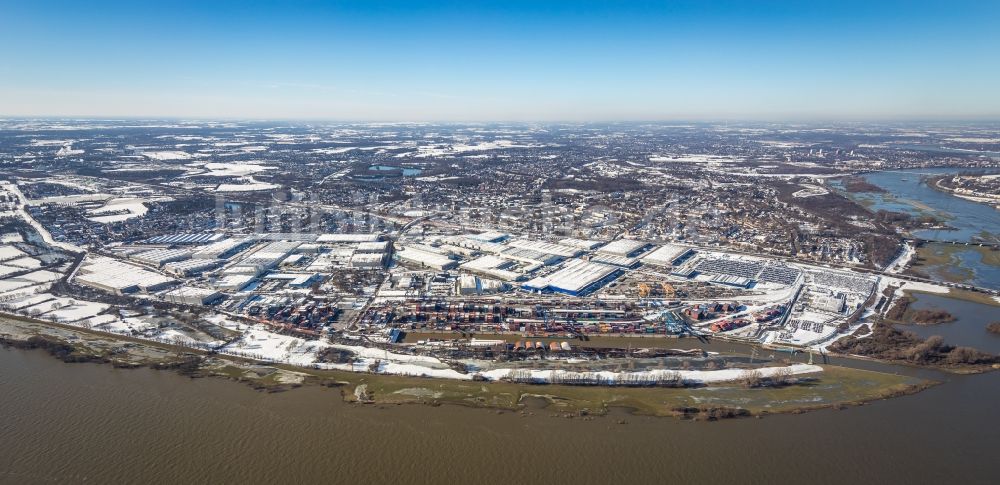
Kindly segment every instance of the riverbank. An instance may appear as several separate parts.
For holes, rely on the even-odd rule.
[[[1000,271],[1000,249],[987,247],[929,243],[918,247],[910,265],[904,273],[924,278],[939,279],[947,282],[969,284],[976,283],[976,275],[985,269],[992,268],[996,271]],[[976,286],[989,286],[990,281],[985,281]]]
[[[974,202],[980,203],[988,206],[1000,211],[1000,196],[978,192],[964,191],[951,187],[946,186],[941,183],[953,177],[947,176],[936,176],[927,178],[926,182],[927,186],[935,190],[957,197]]]
[[[267,365],[248,360],[115,336],[65,326],[0,317],[0,337],[6,346],[41,349],[66,362],[91,362],[127,368],[141,367],[174,371],[190,377],[219,377],[241,382],[261,391],[276,392],[304,386],[337,387],[342,399],[349,402],[383,405],[398,404],[457,405],[523,413],[549,413],[554,415],[583,417],[610,414],[615,409],[626,409],[632,414],[700,419],[713,419],[803,412],[827,408],[841,408],[918,392],[936,383],[925,379],[823,364],[822,372],[791,377],[781,385],[748,388],[741,382],[698,384],[686,387],[573,386],[569,385],[463,381],[303,368],[283,364]]]

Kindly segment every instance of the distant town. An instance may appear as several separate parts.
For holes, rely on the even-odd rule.
[[[931,124],[811,125],[731,123],[653,124],[305,124],[248,122],[6,119],[0,127],[0,310],[30,320],[258,362],[314,369],[463,380],[623,386],[723,382],[814,375],[827,355],[865,355],[860,340],[905,311],[911,293],[945,294],[991,304],[1000,303],[1000,284],[940,275],[919,265],[928,247],[969,247],[995,258],[1000,233],[970,229],[917,201],[895,196],[864,177],[871,172],[921,184],[996,213],[1000,144],[996,126]],[[760,360],[717,362],[703,352],[648,345],[651,339],[695,339],[734,342],[762,349]],[[980,366],[997,362],[994,355],[937,348],[917,363]],[[809,355],[809,363],[778,363],[780,353]]]

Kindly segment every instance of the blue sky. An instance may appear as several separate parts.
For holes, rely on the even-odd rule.
[[[375,0],[346,2],[145,2],[0,1],[0,116],[97,116],[271,118],[399,121],[765,119],[1000,119],[1000,1],[831,1],[491,2],[383,2]]]

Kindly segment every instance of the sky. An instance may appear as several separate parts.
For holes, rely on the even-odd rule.
[[[1000,119],[1000,0],[903,1],[847,0],[597,2],[491,1],[418,2],[366,1],[92,1],[0,0],[0,116],[237,118],[366,121],[510,121]]]

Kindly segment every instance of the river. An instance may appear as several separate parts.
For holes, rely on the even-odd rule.
[[[994,321],[1000,321],[1000,308],[974,302],[957,300],[940,295],[921,293],[913,294],[916,300],[911,307],[916,310],[941,308],[949,312],[956,319],[952,322],[932,325],[902,325],[897,328],[910,331],[925,338],[935,335],[941,336],[947,344],[970,347],[994,354],[1000,354],[1000,335],[991,333],[986,330],[987,325]]]
[[[943,218],[954,230],[931,230],[915,231],[914,236],[937,240],[953,240],[965,242],[978,238],[994,241],[1000,241],[1000,211],[989,206],[964,199],[930,188],[920,180],[925,176],[987,171],[982,169],[940,168],[923,168],[901,171],[888,171],[867,173],[863,176],[868,182],[885,189],[887,193],[867,193],[849,194],[853,198],[867,205],[873,210],[881,209],[905,212],[915,215],[929,214]],[[990,174],[998,170],[989,170]]]
[[[589,421],[550,417],[543,411],[527,417],[481,409],[409,405],[380,408],[343,404],[336,389],[309,387],[278,394],[260,393],[240,384],[216,379],[189,379],[169,372],[144,369],[124,370],[96,364],[65,364],[39,351],[0,349],[0,383],[5,393],[0,402],[0,483],[264,483],[285,482],[382,483],[851,483],[994,483],[1000,469],[996,455],[1000,434],[995,405],[1000,396],[1000,373],[972,376],[954,376],[905,368],[899,370],[949,381],[919,394],[843,410],[708,423],[622,415]]]

